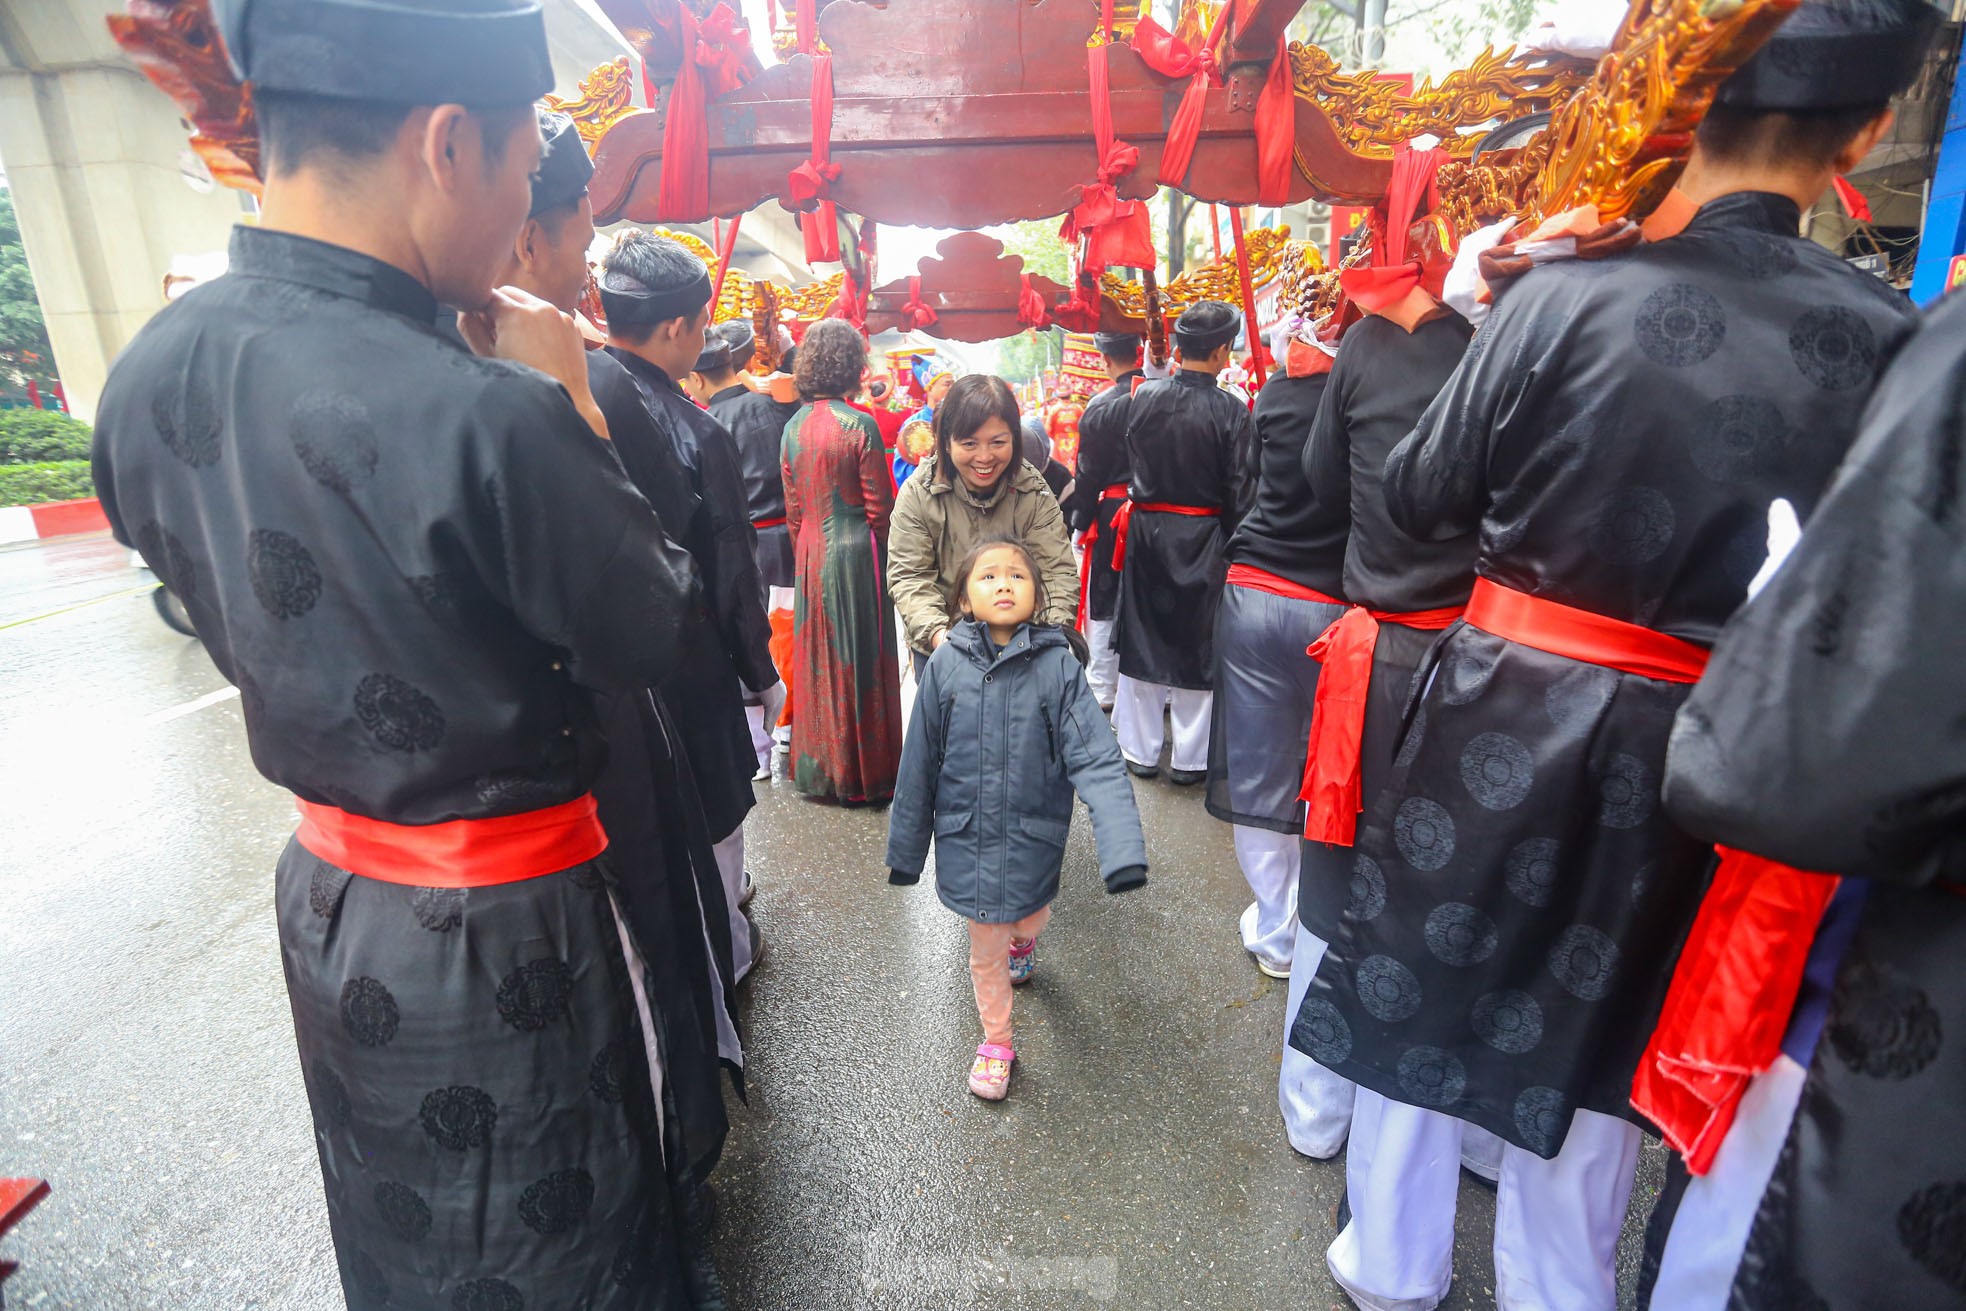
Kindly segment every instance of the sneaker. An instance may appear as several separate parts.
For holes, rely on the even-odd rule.
[[[747,869],[744,873],[744,884],[738,900],[739,909],[749,906],[755,894],[756,888],[755,881]]]
[[[1280,967],[1270,963],[1259,956],[1253,956],[1254,963],[1260,973],[1270,978],[1280,980],[1288,980],[1291,975],[1291,969],[1288,963]]]
[[[1010,1047],[988,1043],[980,1044],[968,1078],[969,1091],[983,1100],[1000,1101],[1006,1097],[1015,1053]]]
[[[752,782],[769,782],[772,776],[769,759],[760,762],[756,771],[752,777]]]
[[[1147,779],[1157,778],[1159,772],[1158,767],[1138,764],[1128,759],[1124,761],[1127,771],[1136,777]]]
[[[1008,963],[1009,980],[1013,986],[1025,984],[1032,978],[1035,962],[1035,938],[1020,944],[1014,940],[1010,949]]]
[[[1186,770],[1170,768],[1167,775],[1170,782],[1180,786],[1191,786],[1205,781],[1207,774],[1207,770]]]

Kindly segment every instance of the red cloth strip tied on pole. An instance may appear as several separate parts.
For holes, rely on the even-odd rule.
[[[667,221],[695,222],[706,216],[709,210],[707,115],[707,100],[744,84],[743,59],[749,36],[727,4],[718,4],[700,23],[687,7],[678,5],[673,10],[678,25],[679,47],[684,53],[670,90],[664,126],[663,168],[657,191],[657,218]],[[651,106],[657,101],[653,88],[649,88]]]
[[[1052,319],[1043,296],[1032,286],[1030,274],[1020,274],[1020,289],[1018,303],[1018,321],[1031,328],[1041,330],[1052,326]]]
[[[1258,327],[1251,276],[1246,249],[1244,226],[1240,207],[1231,207],[1230,216],[1242,306],[1252,359],[1250,374],[1251,406],[1253,410],[1255,394],[1259,393],[1267,376],[1267,355]]]
[[[1169,128],[1157,180],[1162,184],[1179,188],[1185,178],[1199,134],[1207,89],[1221,84],[1214,49],[1220,44],[1233,3],[1223,2],[1199,51],[1161,27],[1151,16],[1143,16],[1136,26],[1131,44],[1150,68],[1164,76],[1176,78],[1193,75]]]
[[[918,274],[908,277],[909,299],[901,308],[901,313],[906,316],[912,329],[922,329],[939,322],[939,312],[922,299],[921,278]]]
[[[803,211],[800,220],[807,262],[838,262],[841,258],[836,205],[826,196],[841,173],[841,166],[830,161],[830,137],[832,125],[833,89],[830,54],[812,55],[811,121],[812,155],[788,175],[788,192],[799,208],[818,201],[816,208]]]

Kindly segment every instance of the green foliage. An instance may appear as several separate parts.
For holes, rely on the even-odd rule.
[[[0,466],[53,461],[88,460],[92,431],[88,424],[57,411],[28,408],[0,410]]]
[[[33,463],[0,465],[0,506],[29,505],[83,499],[95,496],[88,459],[77,459]]]
[[[1039,332],[1027,331],[999,341],[996,368],[998,375],[1011,382],[1026,382],[1040,378],[1045,370],[1058,368],[1062,361],[1063,346],[1062,331],[1056,327]]]
[[[29,377],[48,381],[54,378],[52,352],[25,255],[10,191],[0,186],[0,382],[11,380],[18,387]]]
[[[1054,219],[1024,221],[1011,225],[1011,230],[1002,237],[1006,253],[1023,258],[1023,273],[1047,277],[1069,286],[1071,278],[1071,253],[1069,247],[1058,235],[1058,221]]]

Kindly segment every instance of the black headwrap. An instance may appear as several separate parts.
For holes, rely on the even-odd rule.
[[[1227,303],[1214,300],[1202,300],[1189,307],[1178,317],[1174,331],[1175,341],[1186,357],[1206,356],[1237,339],[1241,329],[1241,314]]]
[[[538,122],[544,145],[538,169],[532,187],[531,216],[576,203],[587,190],[594,169],[585,145],[572,118],[566,114],[539,109]]]
[[[713,329],[706,333],[704,346],[696,360],[693,369],[696,373],[709,374],[721,373],[731,367],[731,354],[729,345],[717,330]]]
[[[1095,347],[1106,357],[1117,359],[1137,359],[1142,349],[1142,338],[1139,334],[1100,331],[1094,334]]]
[[[1910,85],[1920,66],[1942,15],[1924,0],[1804,0],[1755,54],[1720,86],[1714,104],[1760,112],[1852,109],[1884,105]]]
[[[213,0],[212,8],[235,73],[261,90],[403,105],[456,103],[477,107],[517,106],[536,100],[554,86],[542,7],[538,0]]]
[[[736,318],[716,326],[711,331],[724,342],[729,352],[729,367],[740,370],[749,364],[755,352],[755,332],[748,319]]]
[[[686,263],[691,275],[676,284],[651,287],[628,273],[604,267],[598,279],[604,313],[610,327],[649,327],[678,318],[692,317],[709,302],[714,287],[708,269],[700,260],[693,258]]]

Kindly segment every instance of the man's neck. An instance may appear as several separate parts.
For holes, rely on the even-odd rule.
[[[1806,211],[1819,200],[1832,183],[1833,173],[1827,169],[1800,170],[1765,167],[1714,164],[1695,150],[1675,187],[1698,208],[1728,195],[1759,192],[1784,196],[1795,202],[1799,209]]]
[[[1179,367],[1181,371],[1203,375],[1212,380],[1216,379],[1226,365],[1212,365],[1205,363],[1192,363],[1183,361]]]
[[[645,351],[646,343],[637,344],[631,343],[614,334],[610,334],[606,344],[610,348],[632,357],[647,366],[654,369],[674,383],[678,378],[668,370],[657,360],[651,358]]]
[[[396,267],[429,288],[430,272],[398,205],[372,203],[368,198],[376,179],[365,177],[358,183],[330,177],[320,169],[307,169],[277,175],[266,184],[257,227],[263,230],[292,234],[347,249]]]

